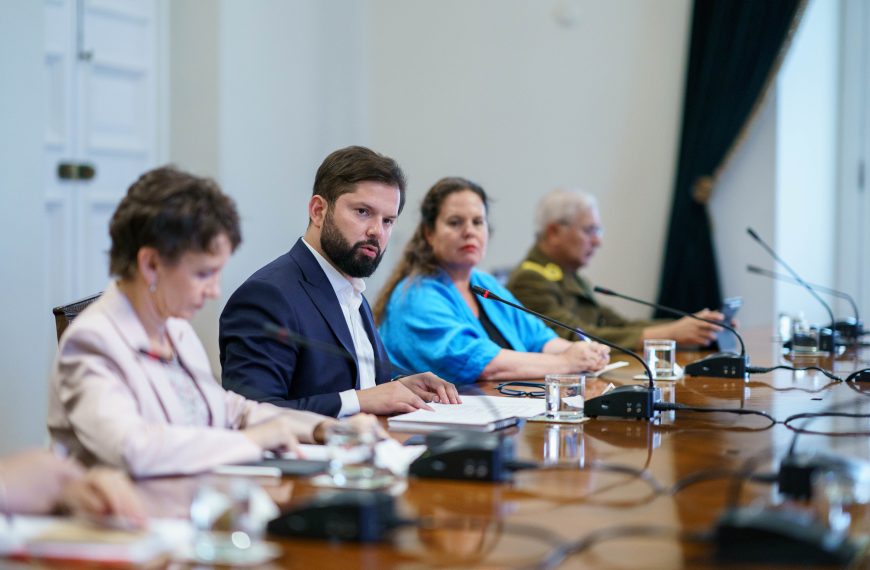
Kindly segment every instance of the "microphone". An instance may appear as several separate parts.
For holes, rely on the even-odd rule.
[[[816,292],[813,288],[809,285],[751,228],[747,228],[747,233],[780,264],[789,272],[796,282],[805,288],[826,310],[830,318],[831,327],[835,327],[835,319],[832,311],[830,307]],[[834,352],[837,342],[837,336],[836,331],[832,331],[832,336],[822,335],[820,330],[820,350],[830,352]]]
[[[655,387],[653,374],[648,365],[642,357],[627,348],[617,345],[523,306],[503,298],[489,290],[475,285],[471,285],[471,291],[481,297],[499,302],[535,316],[547,322],[572,332],[583,338],[588,338],[620,351],[632,357],[641,363],[649,380],[648,386],[628,385],[616,388],[603,395],[587,400],[584,406],[584,413],[592,417],[602,416],[641,419],[650,419],[654,417],[655,407],[661,400],[661,393],[659,388]]]
[[[741,378],[746,379],[748,375],[748,358],[746,354],[744,341],[739,333],[731,326],[715,320],[703,318],[687,312],[655,303],[649,302],[622,294],[600,286],[594,286],[593,290],[598,293],[623,299],[658,309],[677,315],[713,324],[720,326],[733,333],[740,343],[740,354],[727,352],[713,354],[694,362],[687,364],[684,370],[687,375],[723,378]]]
[[[860,318],[857,304],[852,296],[847,293],[817,284],[806,283],[816,290],[830,295],[848,301],[854,314],[854,318],[840,320],[835,323],[834,329],[841,333],[845,337],[851,339],[856,339],[864,333],[863,328],[863,324]],[[747,265],[747,270],[752,273],[763,276],[782,281],[799,284],[793,277],[765,269],[752,265]]]

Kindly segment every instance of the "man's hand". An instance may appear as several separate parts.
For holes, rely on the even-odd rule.
[[[455,385],[442,379],[433,373],[429,372],[425,372],[401,378],[397,381],[403,384],[415,394],[421,398],[426,402],[435,403],[457,404],[462,403]]]
[[[718,333],[723,329],[719,326],[688,317],[684,317],[670,323],[648,327],[644,332],[643,338],[661,338],[672,339],[682,345],[708,345],[714,341]],[[706,319],[721,321],[724,317],[721,312],[705,309],[696,313],[695,316]]]
[[[432,410],[423,399],[412,391],[401,381],[384,383],[374,387],[357,391],[361,412],[379,415],[386,415],[411,412],[420,409]]]

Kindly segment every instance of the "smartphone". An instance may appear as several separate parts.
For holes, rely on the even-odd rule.
[[[739,341],[735,334],[730,331],[724,329],[718,333],[716,342],[718,347],[718,352],[728,352],[739,353]],[[731,297],[724,300],[720,311],[724,316],[723,322],[729,325],[740,308],[743,303],[742,297]]]

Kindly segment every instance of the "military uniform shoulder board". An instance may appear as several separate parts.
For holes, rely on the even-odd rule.
[[[557,282],[563,280],[563,272],[559,266],[551,262],[546,264],[545,266],[533,261],[524,261],[520,267],[523,270],[527,270],[535,272],[539,274],[549,281]]]

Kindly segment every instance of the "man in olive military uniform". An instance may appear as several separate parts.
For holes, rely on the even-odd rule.
[[[603,232],[597,206],[593,197],[579,192],[559,189],[549,193],[540,200],[536,215],[536,242],[523,261],[510,275],[507,287],[526,307],[620,345],[636,348],[641,347],[644,339],[660,338],[673,339],[683,345],[706,345],[713,341],[720,327],[686,317],[676,320],[630,320],[623,317],[609,307],[599,304],[593,295],[592,286],[577,273],[581,268],[586,266],[602,242]],[[721,313],[704,309],[695,315],[709,319],[723,319]],[[556,333],[565,338],[572,339],[573,333],[553,326]]]

